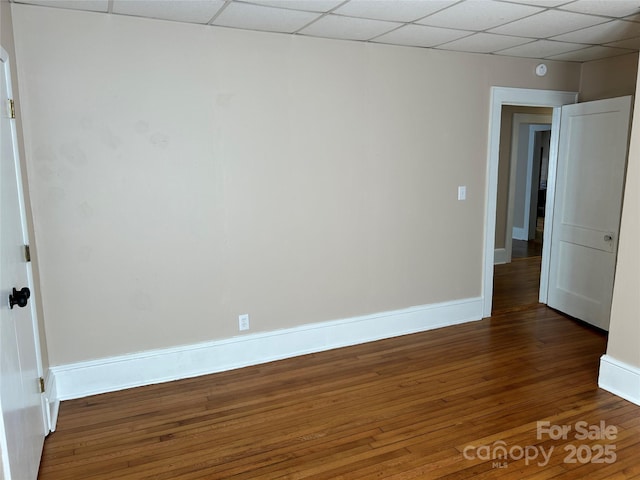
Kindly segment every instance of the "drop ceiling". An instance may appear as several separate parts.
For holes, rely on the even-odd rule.
[[[16,3],[152,18],[222,27],[288,34],[454,51],[580,62],[622,55],[640,50],[640,0],[345,0],[53,0],[11,0]]]

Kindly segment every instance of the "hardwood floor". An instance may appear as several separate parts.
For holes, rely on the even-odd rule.
[[[477,322],[203,377],[63,402],[56,432],[46,440],[39,480],[104,479],[367,479],[504,478],[512,479],[573,478],[640,478],[640,408],[597,388],[598,362],[606,347],[606,334],[537,304],[540,256],[515,259],[511,264],[497,266],[494,282],[494,317]],[[615,439],[577,439],[579,422],[618,429]],[[572,428],[565,439],[555,439],[537,430],[539,420]],[[496,446],[506,446],[510,455],[506,460],[486,459],[481,452],[497,452]],[[534,460],[517,459],[522,449],[539,457]],[[606,448],[613,463],[591,463],[586,460],[605,461]]]
[[[540,279],[541,260],[540,256],[520,258],[513,258],[511,263],[494,266],[494,289],[492,314],[511,312],[526,309],[538,304]]]
[[[542,252],[544,229],[544,217],[537,217],[536,228],[534,238],[528,241],[513,239],[511,251],[512,253],[512,258],[524,258],[534,256],[541,256]]]
[[[527,241],[514,239],[512,242],[512,257],[513,259],[530,257],[535,256],[542,256],[542,242],[539,240],[533,240]]]
[[[196,378],[62,402],[57,431],[46,439],[39,480],[234,479],[454,479],[477,478],[538,479],[599,479],[640,478],[640,407],[597,388],[598,363],[606,345],[605,334],[539,305],[475,322]],[[616,439],[576,440],[576,423],[582,421],[595,426],[602,422],[617,429]],[[536,435],[538,421],[572,428],[565,440]],[[606,448],[617,456],[614,463],[587,463]],[[502,444],[511,455],[501,462],[483,457]],[[566,463],[573,447],[585,463]],[[534,460],[517,459],[524,450],[540,455]],[[548,463],[543,463],[540,449],[550,453]]]

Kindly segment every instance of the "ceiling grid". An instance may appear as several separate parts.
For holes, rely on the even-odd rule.
[[[327,38],[477,53],[580,62],[621,55],[640,50],[640,0],[11,0],[16,3],[134,16],[223,27]]]

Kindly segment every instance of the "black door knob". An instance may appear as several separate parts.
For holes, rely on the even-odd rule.
[[[20,307],[24,307],[27,305],[30,295],[30,291],[28,287],[24,287],[20,290],[17,290],[14,286],[13,293],[9,295],[9,305],[12,310],[16,304]]]

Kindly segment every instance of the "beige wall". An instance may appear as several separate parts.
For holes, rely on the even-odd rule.
[[[617,265],[613,297],[607,354],[616,359],[640,369],[640,255],[638,245],[638,238],[640,238],[640,122],[634,120],[631,131],[631,139],[620,233]],[[640,107],[640,101],[636,95],[634,108],[636,120]]]
[[[238,335],[237,315],[249,312],[253,333],[376,312],[479,296],[481,287],[490,86],[495,85],[545,89],[578,90],[580,65],[550,61],[550,73],[542,79],[534,75],[535,60],[465,54],[262,33],[36,7],[13,4],[32,193],[41,256],[44,299],[51,364],[59,364]],[[467,185],[467,202],[457,202],[457,185]]]
[[[582,63],[581,81],[579,101],[582,102],[628,95],[632,95],[635,93],[637,72],[638,68],[638,54],[635,53],[591,62]]]
[[[16,110],[16,127],[18,143],[18,150],[21,162],[24,185],[28,183],[28,176],[25,161],[25,151],[23,139],[22,113],[17,76],[16,60],[11,9],[9,0],[0,0],[0,45],[8,52],[11,71],[12,92]],[[39,323],[41,350],[44,369],[48,369],[48,354],[41,294],[37,244],[34,240],[30,195],[27,188],[25,188],[25,206],[27,213],[27,221],[31,243],[31,254],[34,279],[32,303],[36,305]]]

